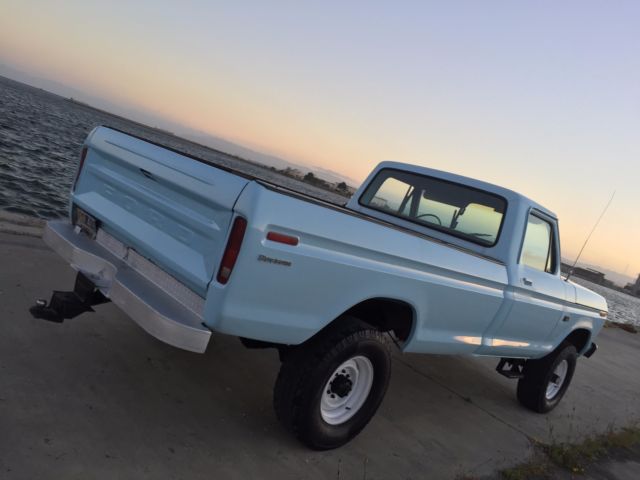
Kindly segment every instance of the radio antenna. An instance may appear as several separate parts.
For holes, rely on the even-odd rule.
[[[568,281],[573,273],[578,261],[586,246],[592,235],[612,202],[616,192],[615,189],[608,202],[600,215],[591,231],[587,237],[578,254],[573,264],[570,269],[565,281]]]

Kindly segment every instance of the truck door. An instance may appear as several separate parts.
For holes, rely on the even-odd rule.
[[[556,220],[532,209],[529,214],[518,263],[511,271],[512,306],[506,315],[506,319],[490,338],[484,340],[491,354],[506,356],[537,355],[542,356],[551,350],[550,335],[565,313],[565,301],[567,297],[567,286],[560,276],[560,262],[558,232]]]

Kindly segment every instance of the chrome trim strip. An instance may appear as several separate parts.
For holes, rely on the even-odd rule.
[[[97,242],[90,239],[84,234],[75,232],[74,227],[66,221],[49,221],[46,226],[43,235],[43,240],[75,269],[81,271],[91,279],[99,289],[149,334],[173,346],[202,354],[206,349],[212,333],[202,323],[202,317],[182,303],[159,285],[147,278],[145,274],[135,268],[136,262],[142,262],[141,257],[130,264],[114,255]]]

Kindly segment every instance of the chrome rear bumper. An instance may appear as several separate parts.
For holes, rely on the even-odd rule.
[[[98,231],[98,237],[94,240],[79,232],[68,221],[49,221],[46,226],[43,235],[43,240],[76,270],[82,272],[98,287],[100,291],[128,315],[147,332],[160,340],[179,348],[203,354],[206,349],[212,332],[202,324],[202,313],[204,300],[168,274],[102,230]]]

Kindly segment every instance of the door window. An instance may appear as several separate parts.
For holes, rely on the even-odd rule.
[[[528,221],[521,254],[520,263],[535,269],[551,273],[555,272],[556,264],[553,236],[553,228],[550,223],[533,214],[529,214]]]

